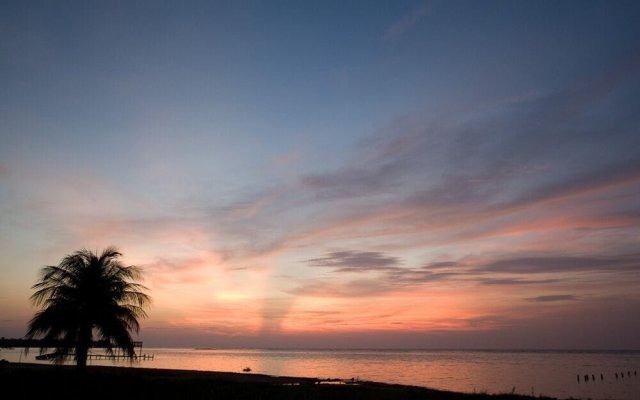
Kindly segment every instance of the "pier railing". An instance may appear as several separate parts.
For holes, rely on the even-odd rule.
[[[120,360],[127,359],[147,361],[155,359],[153,354],[146,354],[142,352],[143,341],[133,341],[134,353],[131,357],[119,348],[114,349],[112,352],[106,352],[98,354],[90,352],[88,355],[88,360]],[[58,348],[62,344],[61,341],[53,340],[23,339],[10,339],[0,338],[0,348]],[[103,341],[94,341],[89,349],[106,349],[110,347],[108,342]],[[57,357],[58,353],[54,352],[36,356],[36,360],[51,360]],[[70,349],[66,356],[73,356],[73,349]]]

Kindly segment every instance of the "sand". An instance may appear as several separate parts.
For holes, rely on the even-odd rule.
[[[319,380],[314,378],[280,377],[247,373],[214,372],[137,368],[89,366],[85,375],[78,375],[74,367],[36,364],[24,364],[1,362],[0,367],[0,384],[3,391],[2,398],[19,399],[133,399],[325,399],[337,400],[342,399],[468,399],[533,399],[533,397],[507,394],[502,395],[466,394],[435,390],[419,387],[368,382],[357,382],[334,380]]]

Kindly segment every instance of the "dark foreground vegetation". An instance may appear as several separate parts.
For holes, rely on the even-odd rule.
[[[317,379],[280,377],[252,374],[113,367],[90,367],[81,375],[73,367],[48,365],[24,364],[0,362],[0,384],[6,394],[11,393],[11,399],[96,399],[122,400],[127,399],[263,399],[329,399],[333,400],[346,399],[404,399],[483,400],[532,399],[532,397],[507,394],[502,395],[468,394],[440,391],[417,387],[364,382],[357,384],[321,384]]]

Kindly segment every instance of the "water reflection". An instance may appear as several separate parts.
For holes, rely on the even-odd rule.
[[[479,352],[459,351],[371,351],[367,350],[331,351],[223,350],[167,349],[146,349],[145,352],[156,355],[154,361],[115,364],[123,366],[227,371],[240,372],[247,367],[251,368],[251,372],[283,376],[305,376],[323,379],[334,378],[368,380],[424,386],[455,391],[501,393],[514,391],[520,394],[546,395],[562,398],[578,398],[635,400],[640,392],[640,378],[632,372],[640,369],[640,352],[512,352],[484,351]],[[20,351],[2,349],[2,357],[17,362]],[[91,365],[115,365],[109,361],[92,361]],[[33,350],[26,359],[23,355],[22,361],[35,362]],[[577,375],[589,374],[590,380],[576,379]],[[620,374],[617,380],[614,373]],[[620,377],[624,371],[625,379]]]

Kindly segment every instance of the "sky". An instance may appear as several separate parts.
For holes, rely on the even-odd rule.
[[[28,300],[40,269],[83,247],[97,252],[113,244],[123,253],[123,263],[141,266],[153,302],[139,336],[146,346],[345,348],[423,348],[640,349],[640,3],[631,1],[450,1],[133,1],[2,1],[0,10],[0,336],[21,337],[35,309]]]

